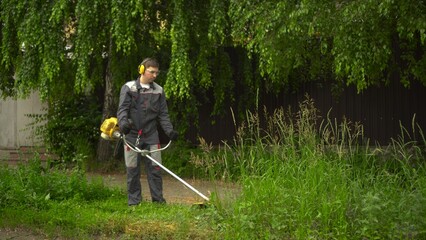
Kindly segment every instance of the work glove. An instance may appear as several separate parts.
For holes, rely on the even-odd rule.
[[[126,124],[121,125],[123,126],[119,126],[121,132],[125,135],[127,135],[130,131],[131,129],[130,124],[126,123]]]
[[[174,141],[177,140],[179,135],[177,131],[173,130],[169,133],[169,136],[170,140]]]

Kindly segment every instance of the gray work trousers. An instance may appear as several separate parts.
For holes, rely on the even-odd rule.
[[[127,172],[127,181],[128,201],[128,205],[135,205],[139,204],[142,200],[142,190],[140,178],[141,176],[141,165],[143,162],[145,169],[146,173],[151,196],[153,202],[165,203],[165,199],[163,197],[161,168],[156,164],[146,157],[141,155],[141,154],[133,151],[125,145],[124,154]],[[161,152],[154,152],[149,155],[161,164]],[[156,145],[149,145],[150,150],[154,150],[159,148],[161,146],[158,144]]]

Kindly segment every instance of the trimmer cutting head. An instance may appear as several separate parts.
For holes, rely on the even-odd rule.
[[[200,209],[204,209],[208,208],[211,204],[210,202],[206,201],[202,202],[197,202],[192,204],[192,207],[195,208]]]

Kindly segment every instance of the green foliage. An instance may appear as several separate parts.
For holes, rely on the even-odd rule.
[[[91,98],[80,96],[80,98],[67,99],[59,100],[50,105],[48,113],[40,118],[35,118],[34,121],[46,121],[45,125],[41,126],[36,129],[36,134],[41,135],[45,143],[47,150],[58,156],[60,162],[69,164],[73,162],[79,164],[85,163],[86,161],[94,156],[99,134],[99,127],[101,113],[99,108]]]
[[[332,81],[336,90],[350,84],[355,85],[359,92],[373,85],[385,84],[397,78],[408,88],[413,80],[426,84],[425,72],[426,66],[425,41],[426,37],[426,8],[423,1],[412,0],[404,1],[385,0],[378,3],[372,0],[348,1],[276,1],[231,0],[227,1],[212,0],[136,1],[85,0],[73,1],[32,1],[3,0],[0,4],[0,88],[2,97],[11,96],[25,96],[34,89],[39,90],[43,99],[52,105],[58,97],[74,93],[93,94],[98,91],[105,91],[105,95],[118,97],[119,88],[124,82],[137,78],[136,68],[144,57],[156,57],[160,60],[163,73],[157,81],[165,87],[173,120],[183,133],[191,124],[198,126],[198,109],[205,104],[213,105],[212,116],[221,116],[230,106],[235,109],[237,117],[244,117],[245,111],[257,107],[257,96],[288,90],[296,90],[299,85],[308,81]],[[103,116],[112,115],[116,105],[111,97],[105,97]]]
[[[166,83],[165,87],[169,96],[172,94],[176,95],[177,99],[187,99],[189,96],[189,88],[192,81],[192,66],[190,62],[188,54],[190,46],[189,31],[189,20],[188,11],[186,11],[187,6],[184,4],[184,0],[176,0],[174,8],[175,17],[171,27],[170,33],[172,44],[171,52],[172,56],[172,60],[170,64],[169,75],[173,80],[173,85],[171,80]]]
[[[51,100],[67,91],[93,93],[97,86],[106,87],[106,91],[117,93],[122,83],[136,77],[136,68],[143,57],[155,56],[160,59],[165,74],[158,79],[165,87],[167,95],[174,103],[170,109],[179,112],[173,117],[183,125],[191,121],[197,123],[197,110],[203,103],[214,103],[213,115],[220,116],[227,107],[236,104],[239,115],[256,104],[252,96],[259,89],[265,93],[278,92],[284,89],[296,89],[299,84],[308,81],[325,80],[334,82],[337,88],[352,83],[360,91],[372,85],[386,83],[397,77],[407,88],[413,80],[426,83],[425,74],[426,7],[421,0],[398,1],[388,0],[378,3],[372,0],[350,1],[263,1],[241,0],[220,1],[216,0],[132,1],[111,1],[107,0],[85,1],[45,1],[25,2],[13,0],[3,0],[0,5],[1,52],[0,59],[0,87],[2,96],[26,95],[33,89],[39,89],[43,98]]]
[[[0,199],[0,209],[11,208],[31,208],[37,210],[42,210],[47,209],[51,206],[53,202],[58,202],[70,199],[74,199],[80,201],[94,201],[110,197],[117,193],[116,190],[112,190],[107,188],[99,181],[88,182],[82,171],[63,171],[52,169],[47,169],[42,163],[39,158],[33,158],[28,165],[19,165],[16,169],[3,166],[0,168],[1,174],[1,183],[0,192],[2,193]]]
[[[224,44],[227,39],[227,35],[229,34],[228,25],[228,20],[227,11],[229,2],[225,1],[215,0],[211,0],[210,5],[208,9],[209,13],[209,22],[208,37],[210,41],[215,44],[220,45]]]
[[[111,1],[111,13],[112,17],[115,21],[112,22],[112,36],[116,41],[118,51],[123,51],[123,53],[129,53],[132,48],[136,45],[135,42],[134,34],[136,26],[130,23],[135,20],[136,11],[134,10],[133,1]]]
[[[329,1],[297,1],[293,2],[275,1],[231,1],[229,11],[232,33],[235,42],[259,56],[260,60],[259,69],[262,75],[267,75],[272,81],[270,88],[286,86],[319,78],[328,78],[332,72],[336,75],[338,81],[356,85],[359,92],[371,85],[388,81],[391,76],[401,76],[401,81],[407,86],[414,79],[424,83],[424,77],[418,75],[424,70],[425,33],[424,20],[426,13],[424,3],[416,1],[382,1],[379,5],[376,1],[364,0],[360,1],[333,2]],[[416,51],[423,53],[416,56],[412,55]],[[293,73],[297,78],[292,77]]]
[[[74,20],[76,25],[75,30],[76,37],[72,44],[74,57],[74,63],[76,67],[76,72],[74,88],[77,92],[82,92],[92,88],[94,84],[103,82],[103,74],[104,70],[103,63],[103,55],[108,52],[109,40],[110,19],[108,18],[109,14],[104,14],[109,12],[109,2],[105,0],[95,1],[78,1],[75,7],[75,18]],[[103,70],[98,71],[99,68]]]
[[[266,76],[272,81],[265,81],[264,84],[267,90],[272,92],[276,91],[284,86],[291,86],[298,82],[307,81],[316,76],[307,76],[302,72],[308,72],[318,63],[315,59],[324,58],[320,50],[319,44],[323,41],[327,41],[327,38],[319,38],[317,34],[317,29],[322,20],[321,17],[330,13],[327,11],[321,11],[327,4],[319,3],[312,3],[300,4],[295,2],[273,1],[264,1],[260,2],[246,1],[231,1],[229,11],[232,27],[232,35],[235,42],[244,47],[252,54],[259,56],[259,63],[258,70],[262,76]],[[297,78],[291,76],[294,72]]]
[[[224,105],[226,106],[227,101],[234,102],[235,82],[231,81],[232,77],[231,61],[230,57],[227,53],[222,50],[218,50],[218,52],[214,62],[217,67],[217,71],[215,71],[215,77],[214,75],[215,80],[213,84],[213,95],[215,100],[213,108],[212,116],[220,116],[225,113]]]
[[[337,9],[342,21],[335,30],[336,34],[333,43],[333,52],[335,56],[335,66],[337,77],[348,77],[347,84],[352,84],[356,85],[358,90],[362,90],[378,81],[385,79],[383,75],[384,71],[387,67],[392,54],[391,35],[395,30],[393,25],[395,20],[392,16],[380,14],[381,8],[384,4],[377,4],[372,1],[364,1],[363,4],[343,4]]]
[[[162,163],[169,169],[176,174],[181,177],[207,177],[201,174],[193,165],[190,160],[193,155],[201,154],[201,151],[197,148],[187,143],[179,141],[180,142],[173,143],[167,150],[162,152]]]
[[[14,95],[18,94],[26,96],[32,89],[41,89],[42,97],[46,97],[52,82],[59,77],[62,64],[64,57],[62,53],[65,48],[65,42],[62,35],[63,27],[63,23],[58,20],[61,17],[55,12],[56,8],[51,8],[49,2],[43,1],[34,2],[30,3],[10,1],[2,1],[2,22],[7,23],[4,28],[2,26],[2,53],[1,66],[4,66],[6,70],[14,70],[6,73],[14,75],[16,80],[13,84],[16,90],[7,94]],[[11,81],[1,82],[11,84]],[[1,77],[7,78],[7,74]],[[55,14],[50,20],[50,16]]]

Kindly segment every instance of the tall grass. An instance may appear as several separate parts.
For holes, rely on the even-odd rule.
[[[417,139],[410,137],[407,130],[401,126],[401,136],[385,147],[369,145],[369,140],[364,137],[362,125],[345,119],[339,122],[328,117],[322,120],[312,101],[308,96],[299,106],[297,113],[280,109],[271,114],[264,113],[265,118],[261,119],[257,113],[247,113],[245,122],[238,127],[237,136],[232,144],[226,144],[217,151],[221,153],[209,158],[210,154],[205,154],[202,160],[198,159],[199,166],[210,166],[213,177],[228,177],[241,182],[243,188],[241,197],[229,208],[220,208],[218,213],[223,216],[221,224],[226,239],[415,239],[426,238],[426,202],[425,139],[421,129],[416,127]]]
[[[39,157],[35,157],[27,164],[21,164],[14,168],[3,166],[0,167],[0,194],[0,209],[7,207],[30,208],[40,210],[48,208],[52,202],[54,202],[72,199],[84,202],[87,201],[94,201],[107,198],[115,194],[120,193],[115,189],[110,189],[105,187],[100,179],[95,179],[91,182],[88,181],[84,173],[76,168],[69,170],[50,169],[42,164]]]

